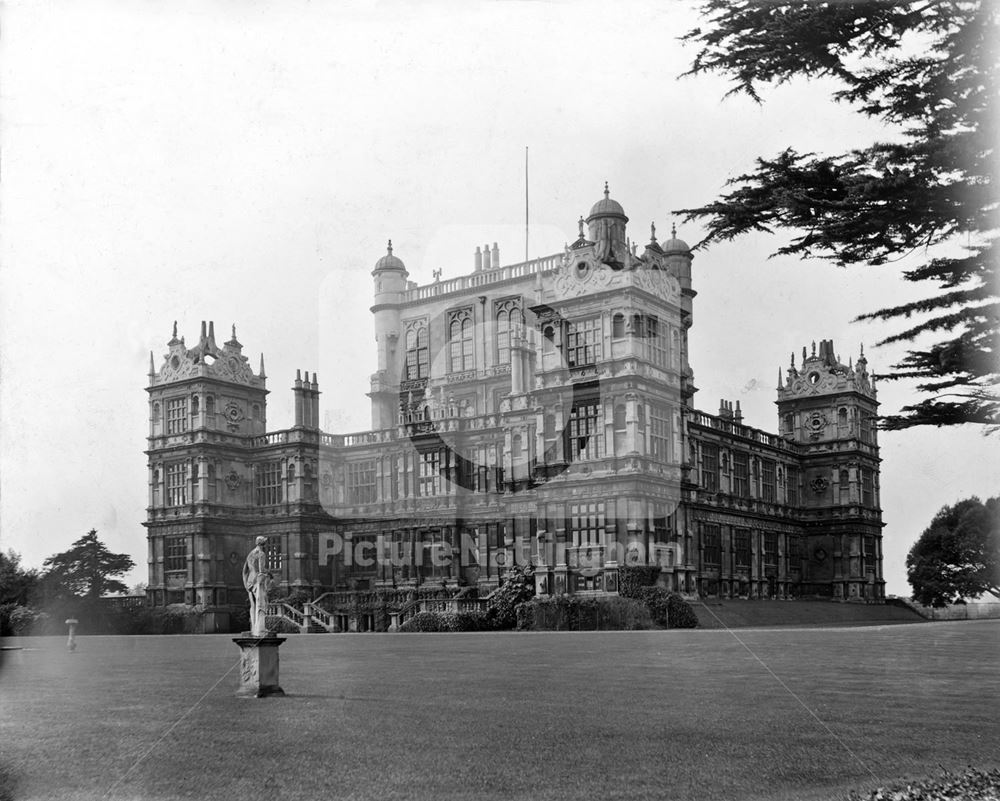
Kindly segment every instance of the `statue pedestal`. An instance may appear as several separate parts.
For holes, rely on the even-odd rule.
[[[240,677],[240,686],[236,694],[238,696],[264,697],[274,695],[281,696],[285,694],[279,684],[279,657],[278,648],[287,639],[270,634],[262,637],[246,636],[234,637],[233,641],[241,648]]]

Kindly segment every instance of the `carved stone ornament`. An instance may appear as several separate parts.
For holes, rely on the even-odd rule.
[[[814,412],[809,417],[806,424],[808,428],[814,431],[818,431],[826,426],[827,422],[827,419],[825,415],[819,412]]]
[[[329,471],[325,471],[322,475],[321,480],[321,484],[324,489],[328,489],[332,488],[333,484],[333,474]]]
[[[238,490],[241,486],[242,480],[241,476],[234,470],[228,473],[225,479],[226,486],[229,490],[234,491]]]
[[[829,482],[823,477],[818,477],[809,482],[809,487],[817,494],[823,494],[829,486]]]
[[[236,423],[240,422],[245,419],[245,414],[242,408],[234,401],[230,401],[225,407],[224,412],[224,416],[229,422]]]

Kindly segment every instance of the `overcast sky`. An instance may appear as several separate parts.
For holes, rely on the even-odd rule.
[[[0,543],[35,567],[95,526],[110,549],[130,553],[138,565],[128,582],[145,581],[147,376],[150,349],[160,364],[174,319],[191,345],[204,318],[226,335],[232,323],[253,363],[266,354],[271,430],[290,426],[294,369],[318,370],[326,428],[341,434],[369,427],[368,377],[375,368],[370,271],[389,237],[415,280],[425,284],[440,267],[445,279],[471,271],[475,246],[497,240],[504,264],[524,258],[524,146],[530,146],[531,257],[560,251],[607,182],[630,218],[629,235],[643,244],[655,220],[661,240],[670,234],[671,210],[712,200],[730,177],[752,169],[753,157],[783,150],[838,151],[895,134],[830,101],[827,82],[797,83],[766,92],[764,106],[722,97],[728,85],[718,77],[680,78],[695,53],[676,38],[699,22],[691,3],[517,2],[481,3],[119,2],[41,1],[0,7],[4,44],[0,57],[2,180],[0,184]],[[741,401],[747,423],[774,432],[776,372],[805,344],[831,337],[844,362],[865,344],[871,370],[886,370],[903,349],[871,347],[896,326],[851,323],[855,315],[928,292],[899,278],[907,263],[844,270],[823,262],[766,258],[783,240],[761,235],[699,253],[694,261],[695,314],[689,340],[699,408],[715,413],[721,398]],[[881,433],[886,591],[906,595],[904,555],[938,508],[972,494],[995,495],[1000,482],[996,443],[971,427]],[[881,384],[883,412],[916,399],[909,386]],[[703,232],[687,224],[677,234],[693,244]]]

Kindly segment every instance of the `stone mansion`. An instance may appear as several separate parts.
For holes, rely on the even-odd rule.
[[[294,378],[294,425],[268,432],[263,356],[255,373],[235,334],[220,346],[210,322],[190,348],[175,329],[159,365],[150,354],[148,465],[148,603],[202,605],[223,628],[230,610],[246,604],[240,570],[256,536],[264,535],[278,594],[436,586],[495,588],[509,565],[533,565],[536,593],[615,593],[624,564],[658,565],[661,584],[688,595],[881,601],[884,595],[875,387],[863,354],[842,364],[829,340],[804,348],[777,377],[778,433],[744,426],[739,406],[723,401],[715,414],[697,409],[687,341],[694,321],[693,254],[677,236],[639,246],[626,236],[627,215],[606,189],[562,254],[502,265],[497,245],[477,248],[471,273],[418,286],[390,245],[374,267],[373,319],[378,356],[371,382],[372,429],[341,435],[320,430],[318,379],[307,372]]]

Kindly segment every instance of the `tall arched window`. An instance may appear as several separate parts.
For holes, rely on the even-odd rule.
[[[510,348],[512,335],[515,331],[519,333],[523,331],[524,319],[520,306],[521,302],[519,297],[496,303],[496,319],[497,365],[510,364]]]
[[[625,322],[623,314],[619,313],[614,313],[612,320],[612,338],[623,338],[625,335]]]
[[[406,335],[406,350],[405,379],[410,380],[428,377],[429,367],[428,334],[425,321],[418,321],[409,325]]]
[[[554,351],[555,330],[553,326],[549,325],[544,328],[542,334],[542,341],[543,353],[550,353]]]
[[[470,309],[451,313],[451,321],[449,326],[450,372],[460,372],[472,369],[474,365],[474,355],[473,328]]]
[[[613,418],[613,426],[615,431],[621,431],[626,429],[626,408],[624,404],[619,404],[614,407]]]

